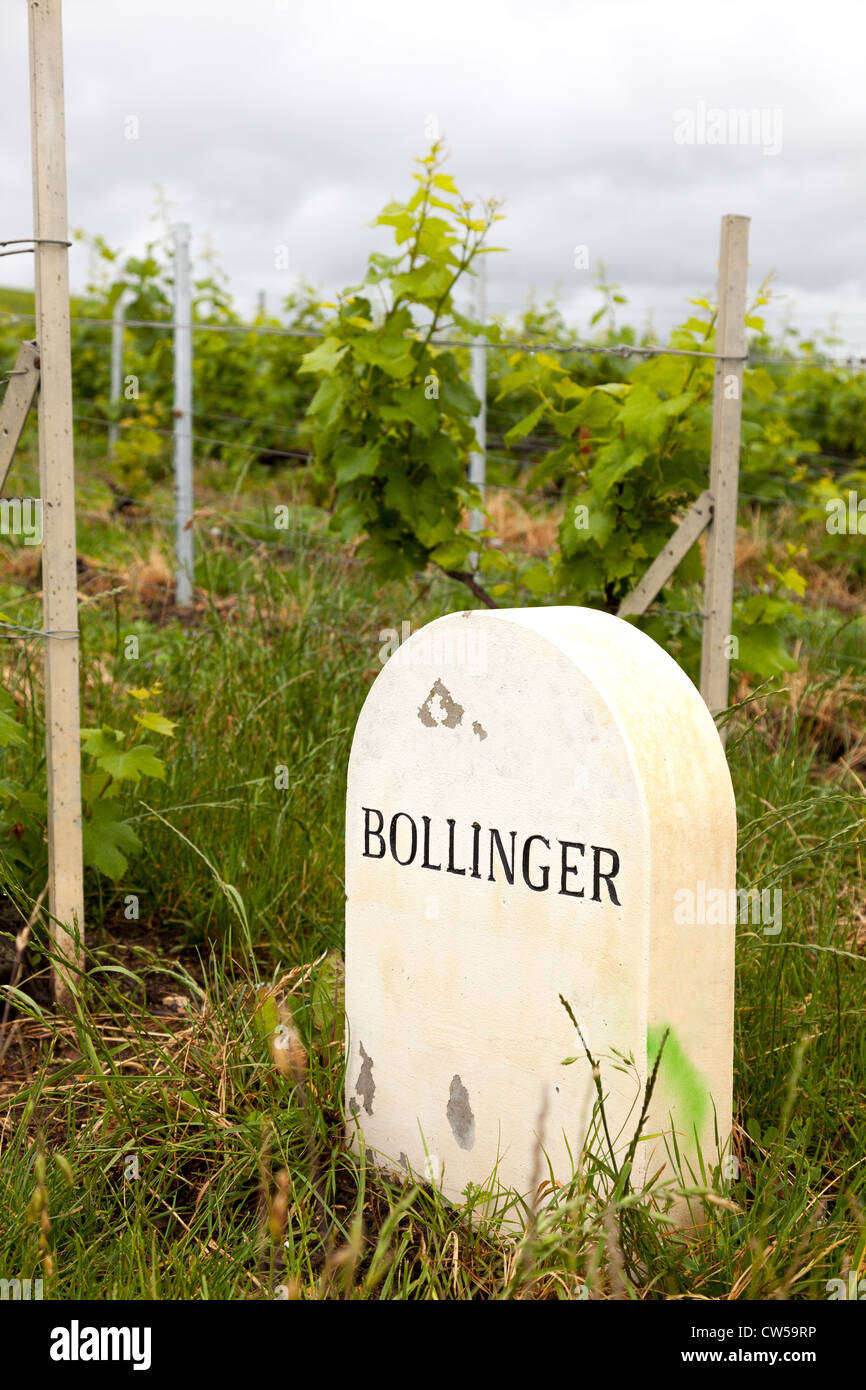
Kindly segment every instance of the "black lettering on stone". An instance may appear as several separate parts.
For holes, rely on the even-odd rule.
[[[524,880],[529,888],[538,892],[547,890],[549,879],[549,865],[541,866],[542,880],[540,885],[532,882],[529,873],[529,866],[532,841],[539,840],[549,849],[550,845],[548,840],[544,836],[534,834],[527,837],[524,846],[522,867]]]
[[[480,835],[481,827],[479,822],[475,821],[472,823],[473,833],[473,864],[471,876],[476,879],[480,879],[481,875],[479,871]]]
[[[514,882],[514,868],[516,848],[516,831],[511,831],[511,859],[509,864],[506,858],[505,851],[500,833],[492,827],[490,833],[490,869],[488,881],[495,882],[494,869],[494,847],[497,850],[506,876],[507,881],[511,886]]]
[[[427,869],[436,870],[441,870],[442,864],[435,865],[429,862],[430,846],[430,828],[431,818],[426,815],[421,817],[424,824],[423,847],[423,858],[422,867]]]
[[[619,856],[615,850],[603,847],[593,846],[593,901],[597,902],[601,901],[599,890],[601,879],[605,880],[611,901],[617,906],[621,905],[613,885],[612,881],[619,871],[620,865]],[[600,854],[607,854],[611,856],[612,868],[606,874],[600,871]]]
[[[456,821],[452,818],[448,818],[447,823],[449,827],[449,852],[447,872],[459,875],[465,875],[466,871],[465,868],[458,868],[454,866],[454,833]]]
[[[616,880],[621,868],[620,856],[613,848],[557,839],[560,855],[558,863],[533,863],[533,846],[536,841],[550,851],[551,841],[541,834],[530,834],[523,842],[521,859],[522,879],[532,892],[545,892],[551,887],[551,868],[558,874],[558,894],[586,900],[585,887],[569,886],[581,874],[587,850],[592,850],[593,866],[592,902],[602,902],[602,883],[606,884],[609,902],[621,907]],[[459,843],[465,832],[458,832],[456,818],[445,818],[448,831],[448,857],[445,872],[463,877],[469,872],[474,879],[483,879],[480,867],[482,832],[489,836],[489,883],[504,880],[512,887],[515,881],[518,852],[516,831],[501,831],[494,827],[483,828],[478,820],[472,822],[471,871],[456,862]],[[410,866],[417,860],[420,838],[417,823],[409,812],[396,812],[391,816],[386,837],[384,813],[377,808],[362,807],[364,814],[364,839],[363,858],[384,859],[389,842],[392,858],[401,866]],[[422,868],[442,872],[443,863],[431,861],[431,842],[438,831],[433,831],[433,816],[423,815]],[[409,831],[401,833],[406,857],[400,858],[400,820],[408,821]],[[501,869],[497,877],[497,857]]]
[[[407,866],[414,861],[417,850],[417,828],[413,819],[408,813],[398,812],[392,816],[389,835],[391,852],[395,861],[402,866]],[[407,859],[400,859],[397,850],[397,823],[401,818],[406,819],[411,827],[411,851]]]
[[[363,853],[364,857],[381,858],[385,856],[386,849],[385,840],[381,833],[384,825],[384,817],[381,811],[374,808],[363,807],[365,818],[364,849]],[[371,854],[369,848],[371,836],[375,836],[379,839],[381,846],[381,852],[377,854]],[[370,828],[370,815],[378,816],[378,827]]]
[[[559,841],[562,847],[561,881],[560,894],[583,898],[585,893],[585,889],[572,890],[567,887],[567,874],[578,874],[581,866],[568,864],[567,851],[572,848],[580,851],[581,856],[585,853],[585,845],[578,842]]]

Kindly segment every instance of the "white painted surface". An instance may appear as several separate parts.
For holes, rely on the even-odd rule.
[[[714,1160],[713,1103],[724,1141],[730,1129],[733,1007],[733,927],[681,926],[674,921],[675,893],[700,881],[727,890],[734,886],[735,810],[729,775],[715,726],[696,689],[672,659],[636,628],[603,612],[565,607],[453,614],[413,634],[377,677],[358,722],[349,765],[346,828],[348,1112],[380,1164],[434,1177],[449,1198],[492,1178],[525,1194],[548,1173],[540,1142],[559,1181],[567,1181],[587,1130],[594,1099],[591,1073],[558,994],[569,1000],[593,1054],[601,1059],[609,1125],[621,1158],[637,1120],[647,1068],[647,1034],[670,1025],[675,1040],[645,1133],[661,1130],[670,1109],[685,1153],[694,1152],[693,1121],[705,1152]],[[508,883],[497,852],[490,882],[490,827],[517,848],[513,885]],[[639,1145],[635,1182],[665,1161],[661,1140]],[[419,842],[413,863],[398,865],[391,852],[389,827],[396,813],[395,844],[399,859],[410,858],[413,821]],[[635,1057],[631,1075],[614,1069],[614,1050]],[[550,842],[529,841],[529,887],[522,874],[522,846],[534,834]],[[577,897],[562,893],[562,855],[581,872],[566,874],[565,884]],[[478,877],[473,877],[474,823],[479,825]],[[429,817],[429,864],[423,867],[425,816]],[[449,820],[453,821],[454,852],[449,873]],[[593,880],[593,847],[598,847],[599,879]]]

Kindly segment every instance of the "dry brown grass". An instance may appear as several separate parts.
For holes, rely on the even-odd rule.
[[[802,601],[806,606],[829,606],[843,613],[866,613],[866,602],[860,585],[848,566],[842,561],[834,565],[829,564],[826,555],[814,560],[810,553],[810,535],[806,533],[803,552],[795,557],[794,566],[805,580],[806,588]],[[735,555],[735,571],[739,581],[756,584],[765,576],[768,563],[772,563],[781,570],[791,564],[784,530],[781,538],[762,535],[760,515],[756,515],[748,529],[738,528]],[[823,533],[815,531],[814,548],[826,538]],[[789,526],[787,534],[793,534],[796,528]],[[702,553],[705,553],[705,536],[702,540]]]
[[[563,512],[563,505],[546,506],[543,511],[527,508],[517,496],[504,490],[490,490],[486,503],[486,510],[497,539],[505,549],[521,549],[540,556],[546,556],[558,545],[558,530]]]
[[[827,764],[826,774],[829,779],[851,776],[862,779],[866,770],[866,681],[852,669],[830,680],[825,673],[815,669],[810,658],[802,655],[798,669],[785,675],[785,698],[753,704],[748,707],[750,720],[773,748],[797,726],[799,742],[813,748],[821,760]],[[758,683],[754,677],[744,674],[739,677],[734,694],[735,704],[750,698]]]
[[[862,874],[859,883],[849,882],[842,885],[838,898],[838,921],[846,931],[847,941],[843,935],[843,942],[847,950],[860,954],[866,955],[866,902],[862,893]]]
[[[165,604],[173,598],[174,583],[172,571],[163,552],[155,542],[150,548],[147,558],[143,560],[136,560],[126,570],[124,578],[129,587],[130,595],[134,601],[149,607]]]
[[[4,549],[3,558],[3,577],[7,582],[20,585],[25,588],[34,588],[39,585],[41,572],[41,547],[27,548],[23,547]]]

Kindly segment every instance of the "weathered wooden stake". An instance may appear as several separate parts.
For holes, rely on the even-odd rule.
[[[192,449],[192,354],[191,323],[192,313],[189,258],[190,227],[186,224],[177,224],[174,228],[174,445],[176,566],[175,599],[177,605],[186,605],[192,602],[194,566],[193,537],[191,526],[193,510]]]
[[[125,297],[122,293],[115,302],[112,315],[110,366],[110,399],[113,405],[119,403],[122,397],[125,318]],[[108,426],[108,458],[113,460],[115,447],[119,436],[119,421],[113,419]]]
[[[728,214],[722,218],[717,317],[710,484],[713,512],[707,535],[704,614],[700,682],[700,691],[713,715],[728,707],[730,644],[733,595],[743,374],[745,351],[745,318],[749,217]]]
[[[619,617],[642,614],[667,582],[705,528],[709,525],[713,510],[711,494],[705,490],[692,505],[667,544],[647,570],[640,581],[621,603],[617,611]]]
[[[479,488],[484,499],[486,483],[486,400],[487,378],[487,348],[480,343],[470,348],[471,364],[471,384],[481,403],[476,425],[476,431],[479,447],[470,453],[468,479]],[[486,318],[486,258],[482,257],[477,264],[476,300],[475,315],[482,324]],[[483,513],[479,510],[473,510],[470,517],[470,531],[475,532],[482,530],[484,522]],[[476,569],[478,558],[474,552],[469,558],[471,569]]]
[[[84,927],[80,755],[80,711],[75,510],[69,303],[61,0],[28,0],[35,255],[35,306],[41,383],[38,409],[40,482],[42,505],[43,628],[49,635],[44,638],[48,820],[49,898],[54,961],[52,979],[55,1000],[69,1006],[75,975],[63,966],[64,957],[76,969],[83,964]]]
[[[15,365],[0,408],[0,494],[2,494],[11,464],[39,383],[38,352],[35,341],[27,340],[21,343]]]

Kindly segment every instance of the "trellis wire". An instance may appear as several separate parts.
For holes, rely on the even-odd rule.
[[[502,338],[465,339],[443,336],[429,339],[435,346],[515,352],[519,354],[583,354],[628,360],[632,358],[645,359],[667,356],[731,364],[779,365],[793,370],[801,366],[854,368],[856,359],[849,358],[828,363],[795,356],[775,358],[743,351],[711,352],[696,348],[680,348],[658,344],[559,342],[540,343]],[[327,329],[289,328],[260,324],[216,324],[181,322],[183,316],[175,313],[174,320],[126,320],[128,328],[148,328],[165,331],[242,333],[314,341],[327,337]],[[190,432],[189,438],[197,443],[286,458],[309,458],[308,450],[276,449],[260,439],[252,441],[232,440]],[[274,429],[284,434],[297,427],[297,422],[255,421],[242,417],[200,411],[201,418],[220,420],[257,430]],[[805,510],[815,507],[813,502],[793,502],[788,497],[770,498],[754,494],[742,494],[744,499],[766,505],[792,504]],[[148,426],[126,419],[123,428],[167,436],[173,431],[157,426]],[[75,317],[72,322],[115,329],[115,321],[86,315]],[[115,430],[118,423],[79,413],[75,417],[78,422]],[[657,599],[651,606],[679,616],[708,618],[700,612],[669,609]],[[500,491],[509,491],[528,498],[532,494],[526,487],[505,483],[492,485]],[[529,437],[522,442],[524,449],[542,449],[546,441]],[[235,519],[209,511],[210,516],[236,528],[240,523]],[[141,499],[125,498],[129,502],[154,512],[154,505]],[[271,525],[247,520],[243,524],[271,531]],[[26,320],[31,316],[7,311],[7,317]],[[801,409],[801,418],[815,418],[816,412]],[[19,627],[14,630],[38,636],[38,631]],[[511,412],[497,405],[496,409],[506,418]],[[510,547],[528,553],[537,553],[527,547]],[[305,533],[308,544],[313,539]]]
[[[21,634],[41,638],[53,638],[70,640],[77,639],[79,635],[77,630],[68,631],[64,630],[48,630],[31,628],[24,625],[0,621],[0,633]]]
[[[833,366],[847,368],[852,361],[862,364],[850,370],[866,370],[866,358],[829,358],[823,363],[811,357],[770,358],[764,357],[753,358],[749,353],[732,358],[698,349],[676,348],[660,344],[597,344],[578,341],[566,344],[549,342],[535,343],[517,339],[490,340],[434,337],[429,341],[434,345],[468,349],[479,347],[491,351],[501,350],[533,354],[543,352],[613,357],[617,358],[675,356],[696,359],[750,362],[754,365],[778,365],[793,368],[811,366],[826,370]],[[176,324],[171,320],[126,319],[126,327],[173,331],[177,326],[195,333],[206,332],[251,334],[255,335],[320,340],[328,336],[327,331],[257,324],[214,324],[195,322]],[[72,323],[112,328],[113,320],[94,316],[71,316]],[[0,310],[9,319],[32,321],[33,315],[16,311]],[[423,326],[418,326],[415,335],[423,333]]]

